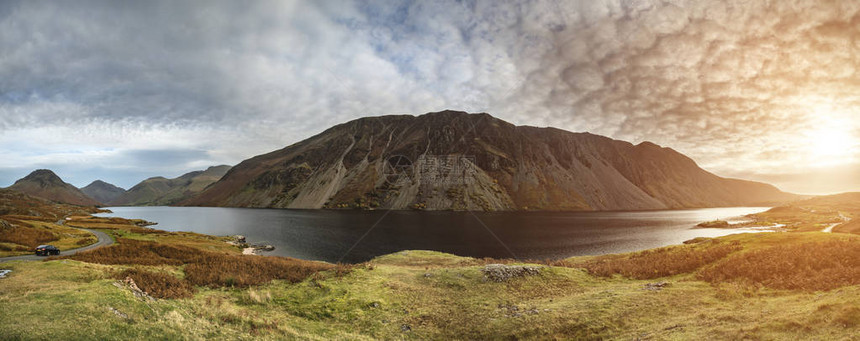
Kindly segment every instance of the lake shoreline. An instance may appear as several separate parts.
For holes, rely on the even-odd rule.
[[[769,207],[754,207],[652,211],[594,212],[491,212],[393,211],[251,209],[237,208],[184,207],[108,207],[115,213],[103,213],[98,215],[142,219],[159,223],[157,228],[172,231],[187,231],[212,235],[229,236],[240,234],[248,238],[248,246],[270,244],[276,248],[267,255],[331,262],[360,263],[382,255],[417,249],[438,251],[467,257],[525,259],[561,259],[576,256],[629,252],[682,243],[687,240],[700,237],[714,237],[743,232],[761,232],[732,229],[695,229],[695,225],[703,221],[739,217],[766,211]]]

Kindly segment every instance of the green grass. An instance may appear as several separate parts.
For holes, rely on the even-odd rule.
[[[846,339],[860,332],[860,285],[846,285],[824,291],[774,289],[744,281],[705,282],[696,278],[699,273],[747,253],[838,240],[860,244],[860,237],[820,233],[772,233],[735,235],[718,238],[715,245],[737,245],[742,248],[702,266],[688,268],[677,274],[640,281],[621,275],[597,276],[572,265],[596,259],[592,257],[568,259],[567,266],[542,266],[539,275],[516,278],[500,283],[485,280],[481,269],[487,261],[428,251],[407,251],[379,257],[340,277],[326,271],[297,283],[278,280],[247,288],[199,288],[191,298],[150,301],[135,298],[129,290],[114,286],[113,274],[129,266],[92,264],[69,260],[41,262],[15,262],[1,265],[14,270],[0,285],[0,326],[5,338],[122,339],[156,336],[169,339],[230,339],[251,338],[274,339],[533,339]],[[145,268],[182,277],[182,266],[162,266]],[[708,252],[701,244],[685,248],[671,247],[667,253]],[[668,282],[661,290],[647,290],[646,283]],[[129,318],[118,317],[110,308],[118,309]],[[633,253],[622,259],[636,259]]]
[[[150,338],[202,340],[269,339],[349,340],[376,339],[658,339],[849,339],[860,333],[860,286],[856,278],[860,236],[816,232],[740,234],[713,239],[699,238],[693,243],[619,255],[574,258],[536,264],[540,274],[496,282],[486,280],[481,270],[488,263],[521,264],[513,260],[476,259],[429,251],[405,251],[382,256],[344,272],[328,265],[296,277],[271,276],[232,287],[225,281],[193,282],[201,273],[243,271],[245,263],[270,263],[264,259],[238,255],[239,249],[226,243],[226,238],[187,233],[174,233],[137,227],[126,221],[82,218],[72,224],[101,229],[117,239],[116,250],[131,250],[161,252],[163,257],[180,260],[142,265],[132,257],[122,264],[106,265],[70,260],[0,263],[0,268],[14,271],[0,281],[0,339],[113,339]],[[770,218],[797,221],[800,231],[834,215],[806,210],[776,210]],[[137,298],[127,287],[113,285],[126,275],[138,276],[141,288],[151,288],[154,296],[182,298],[152,300]],[[202,263],[183,258],[187,255],[220,255]],[[205,271],[188,266],[212,263]],[[108,260],[118,258],[101,250]],[[652,284],[666,282],[656,290]]]

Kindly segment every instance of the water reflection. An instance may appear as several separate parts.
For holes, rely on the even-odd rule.
[[[505,212],[495,213],[386,211],[342,211],[177,207],[111,207],[114,213],[100,215],[144,219],[160,223],[155,228],[171,231],[189,231],[215,235],[243,234],[252,243],[267,243],[275,246],[276,250],[268,254],[308,259],[330,261],[359,262],[381,255],[408,249],[436,250],[466,256],[532,259],[563,258],[580,255],[590,255],[633,251],[680,243],[696,237],[714,237],[741,232],[761,232],[755,229],[706,229],[694,227],[697,223],[716,219],[743,220],[743,215],[764,211],[766,207],[717,208],[706,209],[624,212]]]

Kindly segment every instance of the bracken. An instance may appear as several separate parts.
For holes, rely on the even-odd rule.
[[[848,239],[776,246],[737,254],[698,272],[697,278],[712,283],[717,283],[730,281],[764,286],[777,289],[804,290],[808,291],[836,289],[843,286],[860,284],[860,241]]]
[[[154,242],[117,238],[118,245],[81,252],[66,258],[93,263],[123,265],[171,265],[176,266],[185,265],[185,281],[194,285],[214,287],[244,287],[266,283],[275,279],[286,280],[293,283],[301,281],[312,275],[321,271],[333,270],[334,276],[344,276],[352,268],[346,265],[337,265],[320,262],[278,257],[248,256],[205,251],[189,247],[160,244]]]
[[[691,272],[705,265],[719,260],[736,251],[740,250],[741,246],[736,243],[707,242],[698,244],[667,247],[644,251],[628,255],[611,255],[601,256],[579,264],[571,264],[571,266],[584,268],[592,274],[607,277],[617,274],[636,279],[651,279]]]

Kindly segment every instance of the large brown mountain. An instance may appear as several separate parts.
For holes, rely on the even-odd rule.
[[[195,171],[187,173],[177,178],[169,179],[162,177],[155,177],[147,179],[139,183],[121,195],[109,202],[109,204],[117,206],[152,206],[171,205],[186,199],[200,192],[213,183],[219,180],[231,167],[226,165],[210,167],[204,171]]]
[[[39,169],[31,173],[25,177],[16,181],[9,189],[24,193],[32,196],[49,200],[60,203],[70,204],[84,206],[90,206],[101,205],[98,201],[86,195],[73,185],[66,183],[58,176],[50,170],[44,169]]]
[[[463,210],[628,210],[706,207],[764,204],[790,200],[796,197],[767,184],[719,177],[702,169],[691,159],[671,149],[646,142],[637,145],[587,133],[573,133],[559,129],[517,126],[485,114],[444,111],[417,116],[403,115],[362,118],[335,126],[315,136],[282,149],[246,160],[234,167],[219,181],[182,205],[289,208],[370,207],[398,209]]]

